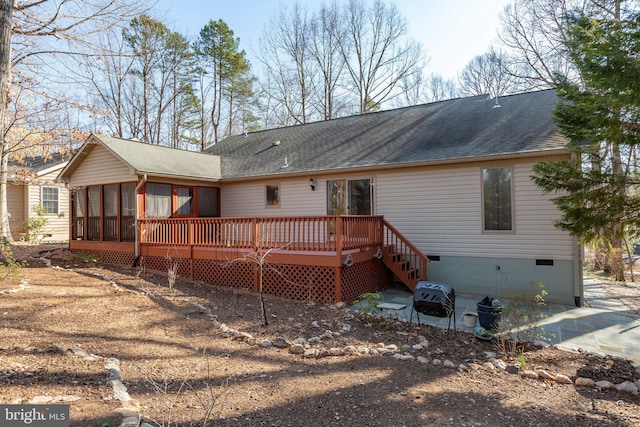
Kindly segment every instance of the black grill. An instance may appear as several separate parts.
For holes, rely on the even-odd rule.
[[[432,282],[422,281],[417,283],[413,295],[413,310],[417,311],[418,319],[418,323],[420,324],[419,314],[445,318],[449,316],[449,322],[448,327],[450,327],[451,319],[453,317],[455,330],[455,290],[447,284]]]

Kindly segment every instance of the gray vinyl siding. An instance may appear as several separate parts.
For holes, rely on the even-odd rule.
[[[530,178],[533,166],[538,159],[517,162],[475,163],[346,174],[314,175],[317,190],[311,191],[307,177],[291,178],[284,180],[257,181],[224,185],[221,190],[221,207],[223,217],[326,215],[326,180],[372,178],[374,185],[373,198],[374,214],[382,215],[426,255],[441,257],[429,263],[427,274],[428,280],[447,283],[459,292],[500,297],[511,292],[530,292],[532,284],[542,283],[548,292],[547,301],[573,305],[575,295],[574,259],[578,250],[571,236],[553,226],[560,214],[551,201],[552,196],[542,195]],[[509,232],[483,232],[482,195],[482,168],[505,166],[512,167],[514,230]],[[281,208],[265,207],[265,185],[280,183]],[[536,265],[536,259],[551,260],[554,265]]]
[[[133,181],[137,178],[128,167],[101,145],[96,144],[89,154],[81,163],[70,178],[69,187],[71,188],[83,186],[125,182]]]
[[[308,184],[308,176],[295,179],[259,181],[223,185],[221,192],[222,216],[232,217],[247,216],[281,216],[326,215],[326,181],[333,179],[349,179],[372,178],[374,182],[374,213],[382,215],[424,253],[445,256],[468,257],[573,260],[573,243],[571,237],[552,225],[560,217],[549,196],[543,196],[530,178],[534,161],[523,163],[505,162],[501,163],[454,165],[406,169],[373,173],[314,176],[316,190],[312,191]],[[512,166],[514,205],[514,232],[483,232],[481,176],[482,167]],[[265,207],[265,188],[267,184],[280,184],[280,207]]]
[[[325,181],[314,177],[316,181],[316,190],[312,191],[308,183],[308,178],[258,181],[236,184],[228,184],[223,186],[221,190],[221,216],[226,217],[269,216],[299,216],[326,215],[326,196]],[[280,185],[280,207],[266,206],[266,185]]]
[[[543,196],[530,178],[532,163],[506,163],[484,165],[478,164],[407,170],[378,174],[376,183],[377,213],[382,215],[405,235],[425,253],[443,256],[464,256],[494,258],[538,258],[564,260],[573,260],[573,243],[571,237],[553,226],[559,215],[549,196]],[[497,166],[512,166],[514,205],[514,232],[482,232],[481,169]]]

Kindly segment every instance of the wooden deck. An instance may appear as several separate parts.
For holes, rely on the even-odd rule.
[[[290,278],[283,279],[285,284],[275,285],[278,294],[289,295],[289,290],[280,289],[288,283],[309,282],[309,277],[323,277],[321,287],[333,295],[323,300],[338,301],[352,299],[369,290],[367,281],[379,285],[381,272],[375,265],[383,265],[412,290],[418,281],[425,280],[428,259],[381,216],[304,216],[298,217],[196,218],[142,219],[137,221],[137,243],[125,242],[71,240],[70,250],[90,252],[108,262],[124,264],[141,260],[143,266],[165,272],[171,263],[179,263],[181,275],[214,283],[234,283],[235,270],[227,267],[244,259],[250,254],[264,256],[265,262],[290,271]],[[345,282],[358,282],[357,286],[345,291]],[[255,274],[246,273],[245,281],[255,281]],[[253,289],[255,284],[241,286]]]

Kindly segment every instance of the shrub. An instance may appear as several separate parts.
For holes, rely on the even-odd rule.
[[[46,216],[47,213],[45,209],[42,205],[37,205],[33,209],[36,215],[31,217],[28,222],[24,224],[26,232],[26,240],[32,242],[37,242],[41,240],[44,236],[44,230],[48,224],[48,220]]]
[[[378,306],[382,296],[380,293],[364,293],[355,301],[355,305],[358,312],[362,315],[366,317],[371,316],[375,316],[379,311]]]
[[[523,353],[526,344],[539,340],[545,341],[552,338],[552,334],[545,332],[540,323],[547,316],[542,311],[546,303],[544,299],[548,293],[542,283],[535,284],[530,282],[531,290],[527,292],[506,293],[503,297],[503,307],[502,316],[504,320],[498,329],[495,341],[497,348],[507,357],[514,358]],[[520,358],[521,363],[524,358]]]

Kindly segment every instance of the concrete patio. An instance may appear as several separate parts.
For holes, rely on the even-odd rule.
[[[612,355],[632,359],[640,364],[640,316],[619,302],[610,298],[595,279],[585,279],[584,283],[586,307],[567,306],[558,304],[548,304],[541,309],[544,318],[539,324],[548,343],[567,350],[583,349],[591,353]],[[411,317],[413,323],[417,324],[417,315],[415,310],[412,315],[413,294],[402,290],[390,289],[382,292],[382,299],[379,303],[386,303],[406,305],[405,310],[383,310],[382,315],[396,316],[402,321],[408,322]],[[465,326],[462,315],[466,312],[477,312],[477,304],[485,295],[456,294],[455,313],[457,329],[472,332],[474,328]],[[449,319],[420,314],[420,323],[445,328]]]

